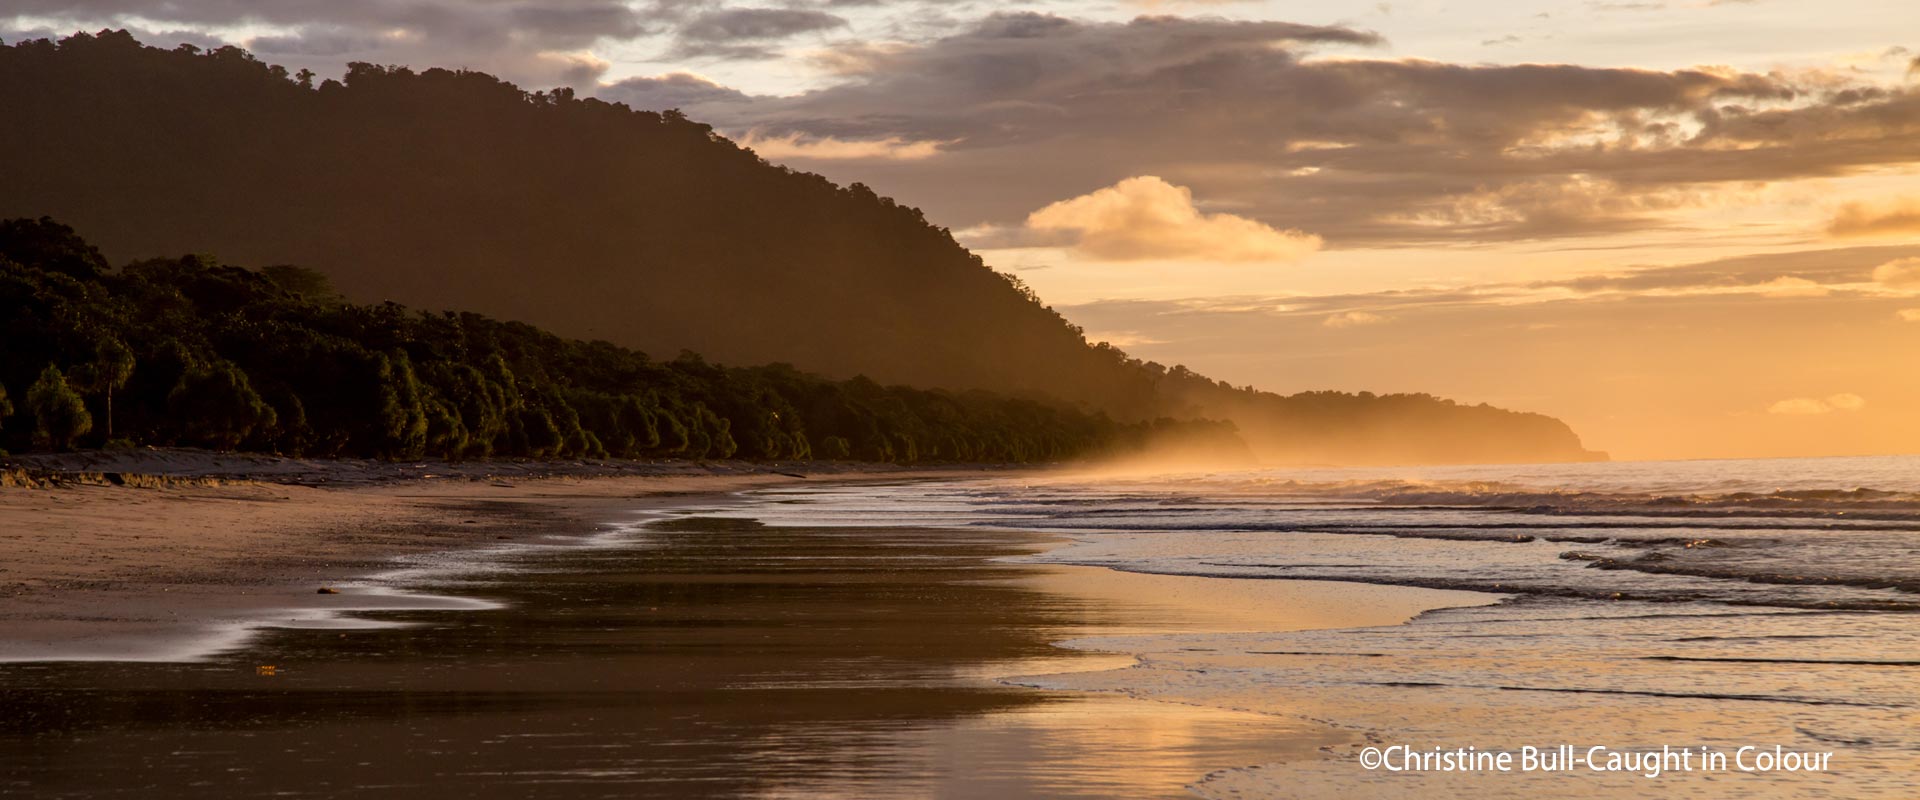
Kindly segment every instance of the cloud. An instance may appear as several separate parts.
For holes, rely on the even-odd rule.
[[[1600,327],[1637,319],[1668,331],[1694,320],[1713,320],[1716,327],[1730,317],[1752,318],[1762,326],[1789,319],[1822,318],[1826,325],[1860,321],[1868,303],[1874,316],[1884,313],[1883,298],[1850,293],[1838,287],[1858,284],[1862,275],[1895,254],[1920,253],[1920,246],[1824,249],[1731,258],[1672,266],[1640,268],[1623,273],[1548,281],[1493,283],[1451,288],[1415,288],[1363,293],[1273,296],[1233,296],[1161,301],[1103,301],[1072,306],[1095,329],[1158,330],[1157,324],[1173,316],[1257,316],[1268,321],[1291,320],[1300,325],[1334,327],[1385,321],[1409,325],[1438,314],[1528,315],[1525,324],[1556,323],[1565,314],[1587,315]],[[1752,302],[1747,296],[1771,290],[1784,297],[1831,297],[1832,301],[1792,305]]]
[[[605,70],[591,68],[599,58],[586,54],[601,41],[626,41],[656,32],[675,17],[666,0],[645,7],[620,0],[492,0],[488,2],[446,2],[442,0],[343,0],[339,2],[308,2],[304,0],[166,0],[10,0],[0,17],[43,19],[61,35],[106,27],[218,31],[271,63],[338,76],[349,61],[407,65],[480,68],[538,89],[560,84],[590,88]],[[176,36],[134,31],[141,41],[166,47]]]
[[[1897,259],[1883,263],[1874,268],[1872,275],[1874,282],[1891,289],[1906,290],[1920,290],[1920,257],[1910,257]]]
[[[1779,277],[1770,281],[1752,286],[1753,290],[1767,297],[1791,298],[1798,297],[1816,297],[1828,295],[1831,290],[1822,284],[1805,278],[1795,277]]]
[[[1909,308],[1907,309],[1901,309],[1896,311],[1896,316],[1906,322],[1920,322],[1920,308]]]
[[[1865,407],[1866,401],[1857,394],[1845,393],[1828,396],[1826,401],[1829,406],[1840,411],[1858,411]]]
[[[1664,70],[1541,64],[1496,65],[1319,55],[1319,50],[1374,46],[1379,37],[1358,29],[1208,18],[1141,17],[1129,22],[1092,22],[1031,13],[1000,13],[933,40],[840,46],[820,61],[839,82],[815,91],[716,111],[709,121],[727,130],[854,140],[948,141],[940,157],[912,163],[834,164],[835,175],[908,199],[956,227],[1009,223],[1050,200],[1140,174],[1159,175],[1252,220],[1310,231],[1346,245],[1525,240],[1643,230],[1668,224],[1674,210],[1710,205],[1766,182],[1842,175],[1880,165],[1920,162],[1920,89],[1854,85],[1841,74],[1752,73],[1723,68]]]
[[[879,140],[845,140],[830,138],[803,139],[799,134],[789,134],[784,137],[764,137],[751,132],[738,142],[768,160],[805,159],[818,160],[867,159],[912,160],[927,158],[937,154],[942,143],[929,141],[909,142],[896,137]]]
[[[336,76],[346,61],[481,68],[536,89],[562,83],[641,107],[679,107],[728,134],[772,141],[941,143],[930,158],[899,158],[900,147],[791,149],[794,166],[818,162],[841,182],[862,181],[954,228],[1017,225],[1033,208],[1135,175],[1158,175],[1251,222],[1312,231],[1338,247],[1539,240],[1663,228],[1682,210],[1715,204],[1769,182],[1834,177],[1920,162],[1920,83],[1882,87],[1850,72],[1603,68],[1558,64],[1468,64],[1379,56],[1380,35],[1354,26],[1151,15],[1127,21],[1091,21],[1018,11],[958,21],[966,6],[899,10],[886,4],[837,16],[835,3],[770,2],[764,7],[728,7],[713,0],[349,0],[321,3],[298,0],[13,0],[0,24],[66,29],[126,24],[243,34],[265,60]],[[807,57],[823,85],[791,96],[749,96],[692,76],[629,79],[597,88],[608,61],[651,57],[762,58],[791,53],[796,39],[844,30],[850,39]],[[1864,233],[1875,224],[1836,218],[1836,236]]]
[[[1904,199],[1888,207],[1874,208],[1862,203],[1848,203],[1842,206],[1829,223],[1827,229],[1829,235],[1840,237],[1906,235],[1920,233],[1920,202]]]
[[[1154,176],[1129,177],[1112,186],[1049,205],[1031,213],[1026,222],[1028,229],[1071,235],[1071,249],[1093,259],[1113,261],[1150,260],[1181,260],[1227,262],[1276,262],[1296,260],[1320,248],[1321,238],[1293,230],[1282,231],[1257,221],[1225,213],[1204,214],[1195,205],[1191,191]]]
[[[1104,342],[1115,347],[1123,348],[1166,344],[1166,341],[1137,331],[1117,331],[1101,333],[1086,333],[1087,340],[1091,342]]]
[[[1789,290],[1798,287],[1855,284],[1881,264],[1903,258],[1920,257],[1920,246],[1877,246],[1795,251],[1735,257],[1690,264],[1636,267],[1615,273],[1527,283],[1521,287],[1530,290],[1565,290],[1583,294],[1618,293],[1710,294],[1715,293],[1753,293],[1765,287]]]
[[[1325,327],[1332,328],[1342,328],[1380,323],[1386,321],[1386,317],[1363,311],[1347,311],[1326,317],[1321,324]]]
[[[620,102],[640,110],[661,110],[692,107],[713,103],[741,103],[751,100],[747,94],[714,82],[704,77],[684,72],[677,72],[659,76],[629,78],[601,87],[596,94],[599,98],[612,102]]]
[[[1837,412],[1857,412],[1865,407],[1867,401],[1859,395],[1850,393],[1839,393],[1823,398],[1798,397],[1779,401],[1771,405],[1767,411],[1772,414],[1795,416],[1822,415]]]
[[[769,44],[800,35],[845,27],[848,23],[844,18],[817,10],[790,8],[723,8],[697,14],[679,28],[675,54],[682,56],[713,56],[725,58],[770,58],[779,54]]]

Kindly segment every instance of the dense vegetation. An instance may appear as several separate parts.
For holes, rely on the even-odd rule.
[[[847,187],[771,164],[675,111],[639,111],[557,90],[531,93],[482,73],[356,65],[338,82],[263,64],[241,49],[150,48],[121,31],[0,45],[0,216],[52,216],[77,225],[117,260],[211,250],[242,264],[300,264],[324,272],[349,298],[482,313],[664,354],[689,349],[728,363],[784,362],[837,378],[866,374],[886,383],[1048,395],[1131,422],[1167,416],[1231,418],[1266,459],[1325,462],[1548,460],[1587,457],[1573,431],[1553,418],[1418,396],[1317,392],[1284,398],[1129,357],[1114,347],[1092,343],[1013,278],[993,271],[920,213],[857,185]]]
[[[1230,446],[1236,440],[1229,424],[1167,421],[1127,424],[1027,399],[881,386],[863,377],[835,383],[782,365],[729,370],[688,354],[666,363],[605,342],[582,342],[470,313],[419,313],[393,304],[357,305],[338,299],[320,274],[288,265],[252,271],[197,256],[139,261],[115,270],[69,227],[47,220],[0,221],[0,342],[0,438],[13,447],[63,448],[110,443],[175,444],[325,456],[420,457],[647,457],[1035,462],[1123,450],[1178,431]]]

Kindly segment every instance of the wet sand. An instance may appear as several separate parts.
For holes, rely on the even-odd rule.
[[[1108,695],[1010,687],[1000,677],[1124,666],[1127,656],[1056,648],[1064,638],[1158,630],[1287,630],[1336,624],[1390,624],[1435,604],[1441,593],[1337,584],[1180,578],[1008,561],[1052,544],[1039,536],[993,531],[767,528],[748,521],[699,518],[696,513],[654,529],[618,534],[596,546],[529,547],[489,555],[463,576],[458,557],[411,581],[438,593],[493,602],[493,611],[377,611],[360,616],[405,627],[269,629],[236,649],[192,663],[56,662],[0,664],[0,790],[38,796],[300,795],[542,797],[631,796],[1174,797],[1211,771],[1318,758],[1353,735],[1289,716],[1212,709]],[[556,496],[496,510],[494,524],[529,543],[590,534],[635,509],[632,500]],[[692,497],[690,512],[723,500]]]
[[[628,474],[518,474],[499,465],[478,466],[349,464],[203,453],[166,453],[99,463],[97,454],[54,475],[85,476],[95,482],[64,480],[57,488],[0,488],[0,661],[99,658],[176,660],[230,643],[264,615],[306,615],[343,607],[343,600],[319,595],[319,590],[390,566],[394,557],[528,540],[557,530],[573,534],[614,513],[683,504],[748,488],[805,483],[808,479],[749,465],[623,465]],[[979,474],[979,470],[920,470],[842,467],[832,480],[882,480]],[[97,482],[103,468],[141,468],[140,478],[160,485],[137,488]]]

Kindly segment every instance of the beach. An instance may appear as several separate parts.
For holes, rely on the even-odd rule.
[[[593,796],[641,791],[679,796],[1179,796],[1213,772],[1246,765],[1312,761],[1358,741],[1357,734],[1294,716],[1011,685],[1020,676],[1101,671],[1134,663],[1129,654],[1057,647],[1057,642],[1094,636],[1295,630],[1395,623],[1472,594],[1346,584],[1180,578],[1029,561],[1062,543],[1060,537],[1012,531],[899,527],[764,527],[737,491],[780,487],[802,494],[820,478],[735,474],[386,483],[342,489],[255,484],[169,488],[79,486],[6,492],[7,513],[36,527],[8,527],[11,581],[37,581],[5,600],[4,723],[6,790],[51,796],[130,794],[404,794],[428,787],[468,796]],[[968,476],[905,473],[832,476],[833,485],[912,486]]]
[[[817,476],[736,465],[665,465],[672,474],[391,477],[334,488],[197,476],[6,490],[8,512],[36,527],[7,527],[10,574],[36,581],[6,600],[0,741],[8,789],[46,797],[158,793],[403,795],[429,789],[470,796],[1249,797],[1438,797],[1643,796],[1650,788],[1702,796],[1911,796],[1912,616],[1905,561],[1916,501],[1907,460],[1449,468],[1393,479],[1282,470],[1122,479],[1064,471],[842,469]],[[1388,748],[1431,755],[1469,746],[1480,752],[1794,752],[1817,760],[1815,771],[1380,768],[1367,760]]]
[[[611,512],[639,511],[749,488],[808,480],[776,465],[605,462],[601,464],[534,463],[412,464],[294,459],[172,450],[14,459],[15,486],[0,492],[0,625],[8,633],[0,643],[0,661],[55,658],[180,658],[192,655],[268,610],[324,611],[348,604],[320,590],[391,565],[396,557],[538,539],[591,526]],[[811,469],[817,475],[962,475],[975,471],[913,472],[882,466],[857,473],[843,468]]]

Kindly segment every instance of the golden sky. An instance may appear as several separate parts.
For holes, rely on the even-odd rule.
[[[766,4],[703,0],[364,0],[355,3],[93,0],[21,0],[0,13],[0,40],[124,26],[151,43],[241,44],[271,62],[337,76],[348,61],[477,67],[535,88],[559,85],[642,108],[681,108],[772,160],[893,195],[1030,285],[1072,321],[1134,355],[1273,390],[1420,391],[1559,416],[1595,447],[1625,458],[1920,453],[1920,4],[1864,0],[1606,0],[1394,2],[956,2],[808,0]]]

